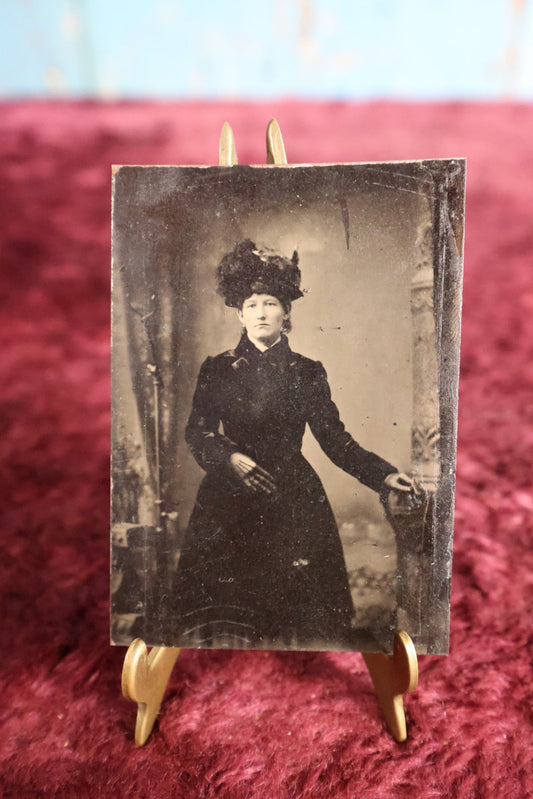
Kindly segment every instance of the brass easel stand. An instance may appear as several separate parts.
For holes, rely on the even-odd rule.
[[[172,669],[180,652],[180,648],[153,647],[149,654],[145,643],[140,639],[136,639],[130,644],[125,657],[122,674],[122,690],[124,697],[138,704],[134,743],[141,747],[146,742],[153,728]],[[377,698],[389,730],[396,741],[403,742],[407,738],[403,698],[404,694],[415,689],[418,682],[418,665],[415,647],[409,635],[402,630],[395,635],[393,657],[380,653],[364,653],[363,657],[373,682]],[[276,120],[271,120],[267,128],[267,163],[281,165],[287,162],[281,131]],[[219,151],[219,166],[231,166],[238,163],[234,136],[229,123],[224,123],[220,134]]]

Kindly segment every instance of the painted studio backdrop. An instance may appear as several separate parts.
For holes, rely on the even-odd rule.
[[[200,366],[206,358],[236,346],[242,331],[235,311],[217,294],[216,270],[221,258],[245,238],[288,256],[298,251],[304,296],[293,304],[290,349],[322,363],[343,422],[355,441],[416,478],[420,494],[407,500],[383,499],[332,464],[307,430],[302,452],[321,478],[339,529],[354,607],[354,649],[390,649],[395,629],[408,631],[420,653],[447,651],[455,434],[464,164],[460,161],[296,167],[122,167],[115,170],[113,239],[112,642],[126,644],[139,635],[149,644],[173,645],[171,588],[188,522],[203,474],[183,439]],[[316,641],[316,648],[328,648],[328,642]]]

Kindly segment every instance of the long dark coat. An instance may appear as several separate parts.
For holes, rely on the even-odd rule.
[[[326,373],[321,364],[291,351],[286,337],[262,354],[244,334],[237,348],[208,359],[202,365],[186,431],[187,442],[198,463],[207,472],[199,488],[179,560],[172,604],[176,645],[254,648],[351,648],[353,608],[341,544],[334,516],[319,477],[300,452],[306,422],[331,461],[375,491],[382,490],[384,478],[397,469],[376,455],[361,448],[346,431],[330,393]],[[245,453],[273,476],[278,489],[271,495],[250,492],[233,474],[228,460],[233,452]]]

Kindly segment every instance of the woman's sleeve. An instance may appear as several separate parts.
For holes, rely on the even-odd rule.
[[[398,471],[395,467],[377,455],[362,448],[346,430],[339,416],[338,409],[332,400],[326,372],[321,363],[316,361],[310,393],[310,407],[308,422],[313,434],[326,454],[335,464],[370,488],[378,492],[384,488],[383,483],[387,475]]]
[[[237,445],[219,431],[220,423],[220,417],[217,400],[220,390],[214,371],[213,358],[207,358],[201,367],[193,400],[191,413],[185,431],[185,439],[193,455],[200,466],[207,471],[227,466],[231,455],[238,450]]]

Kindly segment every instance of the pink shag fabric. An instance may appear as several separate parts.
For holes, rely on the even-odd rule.
[[[533,331],[533,107],[516,105],[290,104],[18,104],[2,106],[0,126],[1,378],[2,556],[0,560],[2,631],[0,730],[0,795],[4,797],[108,797],[286,799],[290,797],[518,799],[532,795],[530,627],[532,557]],[[111,163],[211,163],[216,161],[219,129],[226,118],[234,126],[241,163],[263,163],[265,125],[273,114],[279,118],[290,162],[319,162],[468,156],[468,183],[463,342],[456,527],[450,656],[420,658],[420,688],[407,700],[409,741],[399,746],[387,735],[360,655],[184,651],[178,660],[156,730],[144,750],[133,747],[135,706],[120,697],[120,676],[124,649],[108,647],[109,270],[110,170]]]

